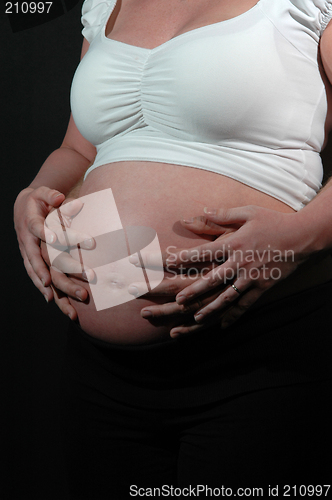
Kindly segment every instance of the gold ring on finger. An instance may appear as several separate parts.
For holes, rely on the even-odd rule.
[[[239,294],[241,294],[241,291],[233,284],[231,285],[234,290]]]

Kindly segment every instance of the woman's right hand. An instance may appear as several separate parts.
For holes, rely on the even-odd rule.
[[[20,249],[28,275],[47,301],[54,299],[61,310],[73,319],[76,317],[76,311],[68,302],[67,294],[86,301],[87,291],[73,282],[64,273],[73,271],[79,264],[72,259],[70,265],[66,262],[62,265],[59,259],[57,263],[57,270],[52,270],[52,275],[42,255],[40,243],[46,242],[52,245],[61,244],[63,233],[60,225],[58,231],[55,225],[47,227],[45,220],[52,210],[57,209],[63,202],[66,196],[58,191],[43,186],[35,189],[27,188],[20,192],[15,202],[14,209],[14,222]],[[71,231],[68,227],[67,232],[71,244],[75,244],[76,240],[81,242],[83,236]],[[51,286],[52,280],[55,281],[54,294]],[[85,248],[92,248],[90,240]],[[67,210],[73,217],[75,213],[70,213],[70,203]],[[71,208],[76,207],[72,203]],[[76,208],[76,212],[80,210]]]
[[[44,296],[47,301],[53,300],[53,292],[50,287],[51,281],[51,275],[41,255],[40,244],[40,240],[52,243],[56,236],[51,231],[45,232],[44,223],[46,217],[52,208],[58,208],[66,197],[61,192],[43,186],[35,189],[31,188],[27,188],[21,191],[17,197],[14,206],[14,223],[20,250],[26,270],[33,283]]]

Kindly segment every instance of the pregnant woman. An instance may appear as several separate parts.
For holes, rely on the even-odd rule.
[[[156,231],[162,252],[170,255],[170,249],[192,249],[172,256],[174,265],[197,266],[208,250],[210,262],[222,251],[225,260],[199,280],[175,278],[167,267],[164,282],[151,293],[98,312],[90,296],[89,283],[52,272],[54,286],[71,296],[71,307],[67,299],[57,298],[58,304],[72,316],[77,312],[79,325],[71,325],[64,374],[63,420],[69,487],[72,499],[128,498],[150,487],[174,486],[185,498],[189,485],[266,486],[272,483],[327,484],[329,467],[325,459],[331,438],[325,401],[331,386],[330,360],[332,339],[326,326],[332,277],[330,260],[332,208],[330,182],[321,192],[322,168],[319,154],[331,125],[329,78],[332,74],[332,31],[327,26],[332,15],[332,3],[326,0],[286,0],[188,1],[86,0],[83,6],[83,58],[74,77],[71,96],[72,116],[63,144],[46,161],[31,186],[19,194],[15,207],[16,228],[26,267],[36,286],[51,299],[50,275],[40,256],[39,239],[44,239],[43,222],[52,207],[57,207],[85,172],[85,179],[77,194],[78,198],[111,188],[123,227],[146,226]]]

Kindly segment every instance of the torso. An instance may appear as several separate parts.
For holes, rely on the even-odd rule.
[[[89,174],[82,187],[80,196],[111,187],[123,226],[139,225],[152,227],[157,233],[162,251],[171,246],[184,248],[197,245],[202,239],[183,228],[178,222],[180,218],[201,215],[205,206],[230,208],[252,204],[288,213],[293,212],[292,208],[270,196],[228,177],[208,171],[175,165],[149,162],[128,162],[124,161],[96,168]],[[163,2],[152,0],[123,0],[118,2],[116,8],[107,24],[106,34],[109,38],[140,47],[153,48],[178,35],[195,28],[235,17],[254,7],[258,0],[230,0],[209,2],[209,9],[199,0],[187,0]],[[92,300],[87,304],[75,303],[81,326],[88,334],[110,342],[122,344],[135,344],[160,341],[169,338],[169,331],[172,324],[166,322],[161,326],[156,326],[141,318],[140,310],[155,301],[142,297],[102,311],[96,311]],[[331,120],[331,113],[328,114],[327,125]],[[163,19],[161,30],[159,19]]]
[[[113,12],[107,24],[105,34],[112,39],[136,46],[152,49],[188,31],[207,25],[230,19],[238,16],[249,10],[257,4],[258,0],[214,0],[209,1],[208,9],[206,3],[199,0],[171,0],[167,2],[152,0],[122,0],[118,0]],[[162,26],[160,21],[162,18]]]

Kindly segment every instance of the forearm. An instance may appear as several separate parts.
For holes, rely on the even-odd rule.
[[[318,194],[308,205],[298,212],[297,216],[299,224],[301,224],[303,229],[304,235],[307,241],[308,250],[312,253],[327,251],[332,249],[332,177]]]
[[[79,196],[79,193],[83,182],[84,176],[83,174],[80,179],[78,181],[68,193],[66,197],[66,198],[70,199],[75,198],[76,200]]]
[[[91,160],[90,160],[74,150],[66,147],[61,147],[54,151],[46,160],[35,178],[29,186],[29,188],[35,189],[41,186],[46,186],[52,189],[56,189],[67,196],[78,184],[82,179],[85,172],[91,163]]]

